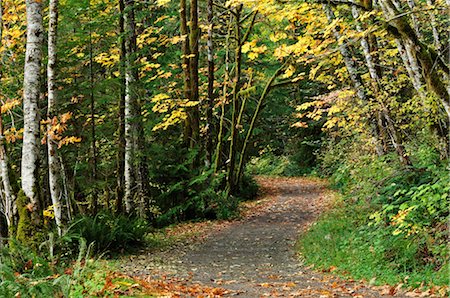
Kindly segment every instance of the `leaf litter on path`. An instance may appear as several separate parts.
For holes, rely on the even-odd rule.
[[[231,221],[208,221],[196,223],[184,223],[168,229],[165,234],[176,239],[181,239],[165,249],[144,251],[139,254],[122,259],[122,271],[156,289],[161,290],[161,295],[167,297],[229,297],[233,296],[246,297],[384,297],[388,296],[409,297],[398,288],[386,292],[386,288],[374,287],[362,282],[342,279],[332,275],[333,267],[328,273],[316,272],[302,264],[295,250],[295,244],[299,234],[307,230],[315,221],[321,213],[331,206],[334,196],[324,180],[312,178],[293,178],[257,177],[257,181],[260,186],[260,195],[256,200],[242,203],[240,207],[241,218]]]

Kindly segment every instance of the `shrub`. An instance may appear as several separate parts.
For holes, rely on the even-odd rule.
[[[83,216],[74,220],[68,231],[68,235],[76,236],[83,238],[89,243],[93,243],[96,252],[114,251],[118,251],[132,247],[143,243],[145,236],[149,229],[148,223],[144,220],[139,218],[122,215],[117,215],[105,212],[101,212],[94,216]]]

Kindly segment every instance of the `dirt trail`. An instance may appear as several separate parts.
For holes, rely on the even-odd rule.
[[[359,282],[342,280],[327,274],[314,272],[301,263],[294,247],[300,233],[305,230],[330,203],[331,198],[323,181],[303,178],[258,178],[263,193],[262,200],[250,203],[240,220],[212,225],[205,228],[206,237],[201,241],[174,247],[168,250],[146,252],[130,257],[123,261],[122,270],[128,274],[151,280],[163,280],[167,283],[178,284],[179,297],[204,297],[208,295],[248,297],[382,297],[379,293]],[[202,286],[210,290],[202,292]],[[215,288],[221,288],[226,290],[213,290]],[[197,290],[185,290],[193,287]]]

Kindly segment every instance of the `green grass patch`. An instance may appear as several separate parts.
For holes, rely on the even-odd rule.
[[[400,234],[394,236],[390,228],[382,229],[377,226],[369,225],[369,216],[374,210],[367,203],[345,202],[341,201],[330,211],[321,217],[319,221],[313,225],[309,231],[302,235],[298,243],[298,249],[307,264],[312,265],[317,269],[324,270],[335,269],[334,273],[360,280],[366,280],[378,285],[403,283],[407,286],[416,288],[424,285],[429,286],[444,286],[449,284],[449,267],[447,262],[439,266],[427,263],[427,259],[421,259],[422,251],[419,239],[412,241]]]

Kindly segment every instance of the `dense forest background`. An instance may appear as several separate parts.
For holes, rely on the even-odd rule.
[[[346,218],[342,231],[351,230],[340,245],[342,250],[357,247],[374,250],[372,264],[382,272],[385,263],[406,275],[421,270],[444,281],[448,264],[449,124],[450,110],[449,51],[449,3],[442,0],[286,1],[267,0],[217,1],[49,0],[1,0],[0,5],[0,88],[1,112],[0,124],[1,230],[8,255],[48,251],[48,242],[52,243],[52,258],[73,254],[79,245],[74,235],[95,244],[97,251],[116,249],[142,240],[148,229],[195,219],[223,219],[235,216],[239,202],[256,197],[257,187],[252,175],[278,175],[295,176],[309,174],[329,177],[331,184],[344,193],[339,211],[314,228],[311,233],[326,233],[327,221]],[[314,242],[313,235],[302,242],[312,251],[333,249]]]

